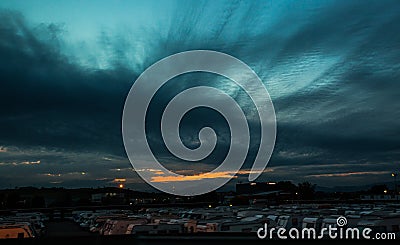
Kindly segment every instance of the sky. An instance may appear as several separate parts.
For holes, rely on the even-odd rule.
[[[0,6],[0,188],[13,188],[17,186],[36,186],[91,187],[116,186],[121,180],[128,187],[140,190],[152,190],[133,169],[126,155],[122,139],[121,124],[124,102],[130,88],[141,73],[156,61],[178,52],[200,49],[214,50],[229,54],[248,64],[262,80],[270,95],[275,108],[277,123],[276,144],[270,162],[258,181],[272,181],[289,180],[295,183],[306,181],[323,186],[353,186],[392,181],[391,172],[400,172],[400,7],[399,1],[177,1],[98,1],[2,0]],[[160,134],[160,116],[168,101],[179,92],[196,85],[209,85],[224,91],[238,101],[248,117],[253,136],[244,167],[227,186],[231,186],[238,181],[245,181],[257,151],[259,121],[253,118],[254,107],[242,91],[231,81],[217,75],[203,74],[188,74],[173,79],[156,94],[148,115],[147,134],[150,146],[164,166],[177,172],[191,175],[212,170],[222,161],[229,147],[229,130],[223,118],[215,111],[202,108],[193,111],[182,119],[181,140],[189,147],[199,147],[198,131],[206,125],[211,125],[218,134],[217,148],[209,157],[198,162],[186,162],[171,155],[165,147]],[[222,173],[214,178],[225,178],[227,173]]]

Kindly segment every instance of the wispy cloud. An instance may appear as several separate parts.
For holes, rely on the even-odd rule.
[[[360,172],[354,172],[336,173],[330,173],[322,174],[308,175],[305,177],[314,177],[318,178],[327,177],[347,177],[357,175],[383,175],[387,174],[389,177],[390,171],[362,171]]]
[[[49,177],[60,177],[63,175],[59,174],[49,173],[45,173],[41,175],[43,175]]]
[[[42,162],[39,160],[35,161],[30,161],[14,162],[0,162],[0,166],[5,166],[9,165],[10,166],[27,165],[38,165]]]
[[[39,164],[42,162],[39,160],[35,161],[25,161],[20,164],[28,165],[32,165]]]

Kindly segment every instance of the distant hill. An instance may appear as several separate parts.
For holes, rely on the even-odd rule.
[[[392,189],[394,184],[393,182],[382,182],[378,183],[375,183],[367,185],[349,186],[344,186],[346,185],[340,186],[328,187],[320,186],[316,186],[316,191],[325,192],[352,192],[367,191],[373,187],[373,186],[380,185],[385,185],[390,189]]]

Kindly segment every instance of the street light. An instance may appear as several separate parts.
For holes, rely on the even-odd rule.
[[[391,176],[394,177],[394,188],[395,196],[396,200],[398,200],[398,196],[397,185],[397,176],[398,174],[393,172],[392,174],[391,172]]]

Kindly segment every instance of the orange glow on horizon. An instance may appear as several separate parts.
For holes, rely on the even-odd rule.
[[[193,181],[205,179],[224,178],[238,178],[233,174],[229,172],[215,172],[213,173],[207,173],[203,174],[186,176],[187,175],[173,176],[158,176],[152,177],[152,182],[172,182],[189,181]]]
[[[237,176],[235,176],[236,173],[229,171],[222,171],[220,172],[211,172],[194,175],[190,175],[168,176],[156,176],[152,177],[151,181],[154,182],[174,182],[189,181],[193,181],[205,179],[227,178],[237,178]],[[250,174],[251,170],[240,170],[237,174],[239,175],[243,175]],[[159,171],[155,172],[156,175],[160,175],[164,174],[163,172]],[[265,170],[261,172],[271,172],[274,170],[270,169]],[[260,173],[260,171],[252,171],[256,173]]]
[[[126,178],[116,178],[115,177],[114,182],[126,182]]]

